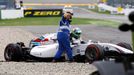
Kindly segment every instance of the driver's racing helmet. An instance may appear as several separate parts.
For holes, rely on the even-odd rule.
[[[80,28],[74,28],[71,34],[72,34],[72,37],[76,38],[74,39],[79,39],[82,32]]]
[[[44,40],[44,36],[40,36],[39,38],[40,40]]]

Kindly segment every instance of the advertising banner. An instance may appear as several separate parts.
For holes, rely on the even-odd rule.
[[[24,17],[57,17],[62,16],[62,9],[35,9],[31,10],[24,10]]]

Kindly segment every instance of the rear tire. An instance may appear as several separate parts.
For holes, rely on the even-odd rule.
[[[89,75],[100,75],[99,71],[94,71],[94,72]]]
[[[5,49],[4,53],[4,57],[6,61],[20,61],[22,57],[22,49],[20,45],[11,43],[12,44],[8,44]]]
[[[104,48],[97,44],[93,44],[89,45],[86,49],[85,54],[86,59],[89,63],[93,63],[91,62],[98,60],[102,60],[104,57]]]
[[[117,45],[130,50],[132,51],[133,50],[130,44],[123,42],[119,43]]]

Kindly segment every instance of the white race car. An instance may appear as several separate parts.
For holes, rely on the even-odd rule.
[[[71,44],[74,60],[77,62],[84,62],[86,61],[91,63],[92,62],[97,60],[101,60],[109,58],[108,56],[107,58],[107,54],[110,55],[111,53],[111,56],[115,54],[121,53],[128,54],[133,54],[133,53],[132,49],[130,45],[126,43],[113,44],[109,43],[103,43],[97,42],[90,40],[88,42],[84,42],[79,40],[75,40],[72,45],[72,42]],[[24,43],[23,42],[13,43],[8,44],[5,49],[4,53],[4,57],[6,61],[29,61],[33,60],[42,61],[52,61],[52,60],[54,57],[58,49],[58,44],[56,40],[57,39],[51,39],[51,43],[37,46],[29,47],[25,47]],[[66,54],[64,53],[62,54],[63,58],[61,58],[61,60],[66,58]],[[50,36],[54,34],[49,34],[45,37]],[[55,37],[53,36],[51,37],[47,38],[49,39]]]

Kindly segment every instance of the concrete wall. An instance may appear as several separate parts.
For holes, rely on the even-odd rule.
[[[1,10],[1,19],[12,19],[24,17],[23,10]]]
[[[111,12],[111,15],[112,13],[114,14],[115,13],[115,14],[124,14],[124,15],[129,15],[132,11],[134,11],[134,8],[122,8],[122,10],[120,11],[118,10],[118,7],[113,7],[105,4],[98,4],[98,7],[108,11],[107,10]],[[114,12],[114,13],[113,12]],[[116,12],[116,13],[115,13]]]
[[[133,13],[134,9],[130,9],[126,8],[127,9],[123,9],[125,10],[123,11],[125,15],[127,15],[128,16],[132,11]]]

